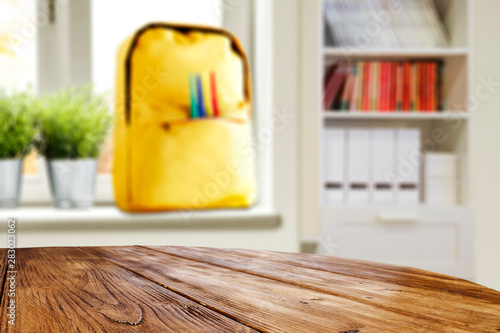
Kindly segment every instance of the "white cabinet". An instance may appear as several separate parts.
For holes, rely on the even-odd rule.
[[[472,213],[470,209],[455,207],[444,208],[420,206],[400,208],[378,207],[353,207],[324,208],[323,212],[322,229],[318,247],[319,253],[344,257],[388,263],[419,268],[469,279],[472,279],[472,244],[473,236]]]

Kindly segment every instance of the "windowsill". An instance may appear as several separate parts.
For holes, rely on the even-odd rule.
[[[246,210],[223,210],[180,212],[144,214],[130,214],[122,212],[114,206],[99,206],[86,210],[62,210],[48,207],[24,207],[8,210],[0,210],[3,220],[12,217],[17,217],[19,230],[28,231],[36,231],[94,229],[100,230],[122,228],[143,230],[166,229],[271,229],[281,226],[281,219],[277,212],[256,207]],[[6,223],[0,223],[0,231],[6,228]]]

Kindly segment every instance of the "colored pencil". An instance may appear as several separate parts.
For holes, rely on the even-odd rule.
[[[190,118],[194,119],[198,118],[198,107],[196,93],[196,87],[195,76],[192,74],[189,75],[190,96],[191,107]]]
[[[198,107],[198,116],[201,118],[205,118],[206,116],[205,104],[204,102],[203,89],[201,75],[198,74],[196,78],[197,82],[197,89],[198,97],[197,101]]]
[[[212,108],[214,117],[219,117],[220,115],[217,92],[216,75],[214,72],[211,72],[210,75],[211,95]]]

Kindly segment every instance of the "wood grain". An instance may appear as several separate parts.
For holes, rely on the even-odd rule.
[[[15,327],[6,324],[4,303],[2,308],[0,332],[254,332],[256,331],[175,293],[128,270],[113,264],[109,261],[94,255],[83,248],[38,248],[38,249],[17,249],[18,276],[17,311],[17,322]]]
[[[262,251],[174,247],[140,247],[57,248],[17,249],[17,318],[15,327],[7,326],[5,287],[6,249],[0,249],[0,279],[3,289],[0,301],[0,332],[281,332],[324,332],[347,333],[378,332],[500,332],[500,293],[464,280],[416,269],[332,257]]]
[[[4,280],[6,276],[7,263],[7,259],[6,257],[7,253],[7,249],[3,248],[0,248],[0,308],[3,300],[3,294]]]
[[[394,281],[401,277],[401,268],[393,270],[398,267],[336,258],[330,258],[335,262],[344,262],[348,265],[357,264],[347,275],[345,269],[338,269],[339,265],[333,266],[331,271],[320,270],[313,268],[296,266],[297,260],[290,260],[290,254],[275,252],[264,253],[252,251],[202,248],[165,247],[149,247],[158,251],[262,277],[317,291],[368,304],[412,317],[424,318],[430,322],[434,321],[456,329],[480,331],[489,320],[492,327],[500,327],[500,304],[499,293],[469,282],[420,270],[411,269],[411,276],[420,276],[420,279],[413,278],[418,284],[410,283],[407,277],[397,285],[379,280],[368,279],[356,276],[365,271],[358,268],[369,265],[372,272],[378,270],[385,274],[385,278]],[[478,290],[479,294],[464,296],[464,290]],[[432,290],[421,288],[422,280],[426,280],[425,286],[432,284]],[[314,258],[309,259],[305,266],[310,266]],[[457,318],[467,318],[457,322]],[[392,279],[388,276],[392,271]]]
[[[456,314],[456,318],[446,318],[442,321],[429,315],[430,309],[423,313],[408,311],[396,311],[388,304],[382,306],[361,299],[365,290],[358,290],[359,297],[341,295],[324,290],[326,283],[336,283],[335,279],[324,276],[317,276],[317,282],[324,280],[323,290],[316,288],[305,288],[300,284],[262,274],[263,270],[274,270],[273,266],[268,266],[257,274],[238,268],[206,262],[206,259],[187,257],[172,248],[154,248],[155,252],[162,251],[163,256],[148,249],[114,248],[98,248],[93,250],[99,254],[179,293],[186,295],[199,302],[239,320],[259,331],[282,332],[437,332],[446,327],[446,332],[467,332],[471,331],[461,314]],[[476,323],[475,332],[494,332],[500,325],[497,314],[500,307],[492,310],[495,314],[486,309],[482,324]],[[396,302],[405,296],[401,293],[391,299]],[[241,255],[241,263],[248,264],[248,259]],[[290,259],[296,255],[282,254]],[[388,294],[394,294],[394,290],[388,290]]]

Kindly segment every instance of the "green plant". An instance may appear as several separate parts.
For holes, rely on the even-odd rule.
[[[63,90],[45,97],[41,103],[41,130],[36,146],[40,153],[50,159],[66,159],[95,158],[99,156],[101,146],[107,135],[112,122],[112,118],[105,95],[93,93],[91,86],[85,86]]]
[[[30,92],[7,94],[5,91],[0,89],[0,159],[20,158],[29,152],[32,146],[33,140],[37,132],[36,119],[36,115],[34,105],[34,98]]]

